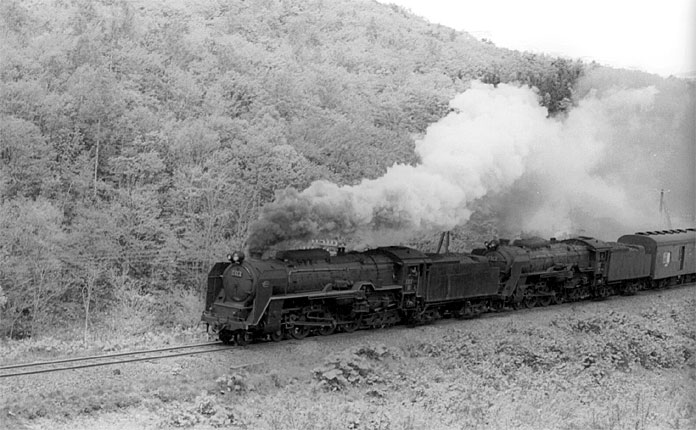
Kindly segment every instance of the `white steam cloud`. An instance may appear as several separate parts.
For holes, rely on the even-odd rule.
[[[601,96],[591,94],[563,120],[547,118],[547,111],[538,104],[538,95],[530,88],[500,84],[496,88],[475,81],[469,89],[449,102],[454,111],[428,128],[425,137],[416,143],[416,151],[422,161],[417,166],[395,164],[380,178],[361,182],[353,186],[342,186],[319,180],[301,192],[291,188],[277,193],[276,200],[264,208],[260,218],[252,227],[248,243],[250,250],[258,251],[287,240],[337,236],[349,238],[353,245],[380,245],[404,242],[418,234],[448,230],[465,223],[471,215],[473,202],[486,196],[500,212],[507,231],[531,231],[545,235],[592,230],[589,222],[587,226],[578,225],[578,213],[589,213],[592,219],[610,218],[620,220],[622,225],[639,226],[646,220],[645,208],[632,202],[626,190],[626,180],[606,173],[611,171],[611,143],[607,140],[617,121],[624,123],[624,128],[639,127],[641,115],[650,110],[657,92],[653,87],[640,89],[608,92]]]
[[[522,196],[534,191],[533,204],[526,202],[522,205],[508,207],[505,211],[525,215],[516,217],[514,225],[508,226],[508,230],[530,231],[545,236],[574,234],[579,232],[600,236],[607,240],[616,238],[620,232],[611,231],[620,226],[625,230],[634,230],[648,224],[650,218],[641,202],[632,200],[627,190],[630,184],[621,182],[612,177],[612,170],[626,169],[627,155],[623,160],[615,160],[617,165],[612,167],[605,165],[611,156],[609,149],[613,143],[608,132],[617,128],[617,122],[623,128],[640,127],[639,117],[651,108],[657,91],[653,86],[640,89],[611,91],[599,98],[594,92],[581,101],[575,109],[571,110],[563,122],[555,121],[548,126],[554,129],[551,144],[536,145],[527,158],[525,176],[508,192]],[[599,219],[612,225],[598,229]],[[634,181],[641,182],[640,175],[637,171]],[[536,185],[531,187],[528,181],[532,181]]]

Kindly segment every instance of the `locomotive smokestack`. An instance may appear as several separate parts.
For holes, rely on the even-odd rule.
[[[249,248],[247,248],[247,253],[248,253],[250,257],[259,259],[262,258],[264,251],[264,250],[256,248],[255,249]]]

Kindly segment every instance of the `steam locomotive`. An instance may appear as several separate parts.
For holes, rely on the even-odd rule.
[[[272,259],[247,258],[239,251],[228,256],[228,261],[216,263],[209,272],[205,308],[202,318],[225,343],[244,344],[254,339],[270,339],[278,342],[285,337],[301,339],[311,334],[328,335],[338,331],[351,332],[358,329],[386,327],[401,323],[419,324],[445,317],[470,318],[485,312],[510,308],[542,306],[586,299],[601,299],[614,294],[634,294],[640,289],[659,288],[696,281],[696,228],[642,232],[620,237],[617,242],[605,242],[594,238],[582,236],[560,241],[535,239],[510,241],[494,240],[469,253],[426,253],[403,246],[380,247],[363,252],[345,252],[342,248],[334,255],[322,248],[281,251]]]

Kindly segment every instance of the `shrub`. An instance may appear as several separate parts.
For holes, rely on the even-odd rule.
[[[342,390],[351,385],[371,385],[384,383],[385,379],[380,374],[384,367],[378,364],[387,358],[397,358],[398,356],[393,352],[383,345],[369,345],[351,348],[327,359],[322,367],[317,368],[312,371],[313,377],[318,381],[321,388],[330,391],[337,391]]]
[[[167,425],[175,427],[190,427],[201,424],[215,428],[226,428],[230,426],[245,426],[236,416],[231,407],[220,403],[218,398],[210,394],[203,393],[195,398],[193,405],[187,408],[182,408],[181,404],[174,405],[176,409],[167,420]]]
[[[602,367],[606,370],[626,370],[635,365],[648,369],[662,368],[662,369],[683,367],[694,354],[696,344],[682,329],[671,332],[667,331],[668,324],[666,320],[670,316],[665,312],[653,309],[640,315],[630,315],[616,312],[587,318],[574,318],[567,322],[566,329],[572,335],[567,338],[574,345],[572,349],[580,355],[585,368]]]

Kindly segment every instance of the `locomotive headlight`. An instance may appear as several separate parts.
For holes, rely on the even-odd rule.
[[[241,251],[236,251],[231,254],[228,254],[227,257],[229,261],[237,264],[241,264],[242,263],[244,259],[244,255]]]

